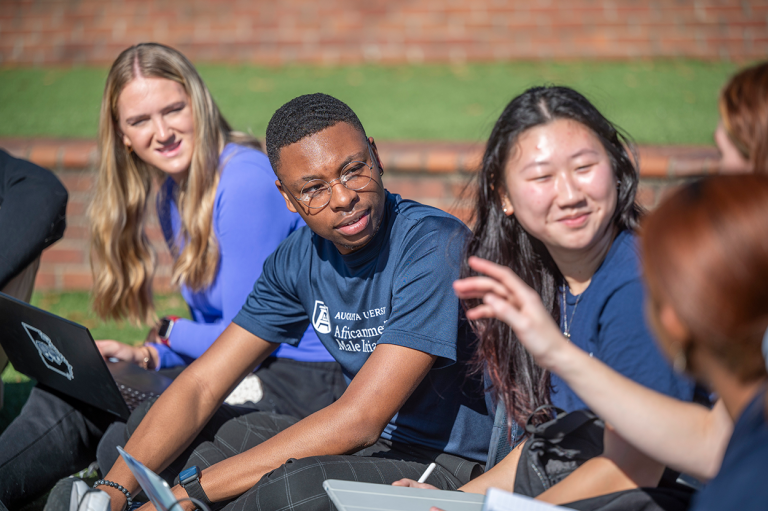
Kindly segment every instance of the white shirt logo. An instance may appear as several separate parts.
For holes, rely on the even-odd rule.
[[[72,366],[53,344],[50,338],[40,330],[22,322],[21,324],[35,346],[42,360],[46,367],[70,380],[74,379]]]
[[[315,329],[318,333],[327,334],[331,332],[330,316],[328,308],[321,300],[315,300],[312,322]]]

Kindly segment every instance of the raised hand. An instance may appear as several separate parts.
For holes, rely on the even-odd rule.
[[[471,277],[455,281],[453,285],[455,292],[460,299],[482,299],[483,303],[467,311],[467,318],[471,320],[486,318],[494,318],[504,322],[512,328],[520,341],[539,364],[546,368],[550,368],[552,357],[556,351],[568,342],[542,303],[538,294],[521,280],[511,269],[474,256],[468,261],[471,268],[485,276]]]

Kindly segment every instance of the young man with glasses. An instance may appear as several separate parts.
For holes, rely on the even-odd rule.
[[[294,99],[275,112],[267,131],[267,151],[288,208],[300,214],[308,226],[292,234],[269,258],[243,309],[214,345],[176,380],[142,419],[125,449],[150,468],[179,476],[183,484],[172,489],[179,499],[189,496],[205,502],[230,502],[225,509],[329,509],[330,503],[322,488],[322,480],[336,478],[389,484],[404,477],[417,479],[433,460],[438,466],[427,481],[443,489],[455,489],[481,473],[493,425],[479,377],[466,375],[471,337],[450,284],[458,276],[462,251],[468,231],[460,221],[443,212],[387,193],[381,179],[383,172],[374,141],[366,136],[360,121],[347,105],[327,95],[315,94]],[[296,343],[310,322],[351,383],[339,401],[300,421],[284,416],[219,407],[227,392],[281,343]],[[139,488],[121,459],[104,478],[132,492]],[[120,509],[126,500],[119,489],[101,486],[112,495],[114,509]]]

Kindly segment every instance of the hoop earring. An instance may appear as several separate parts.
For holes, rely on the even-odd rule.
[[[130,145],[126,145],[127,150],[129,154],[132,154],[133,152],[132,146]]]

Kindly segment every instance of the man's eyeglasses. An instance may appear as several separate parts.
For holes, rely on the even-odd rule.
[[[301,189],[299,196],[295,196],[289,191],[295,199],[311,209],[319,209],[323,208],[329,204],[331,198],[334,182],[338,181],[349,190],[357,191],[366,187],[371,181],[373,176],[374,160],[370,144],[368,144],[369,154],[371,160],[371,164],[360,161],[354,161],[350,162],[343,167],[339,177],[329,182],[318,179],[306,182]],[[287,189],[283,183],[283,187]]]

